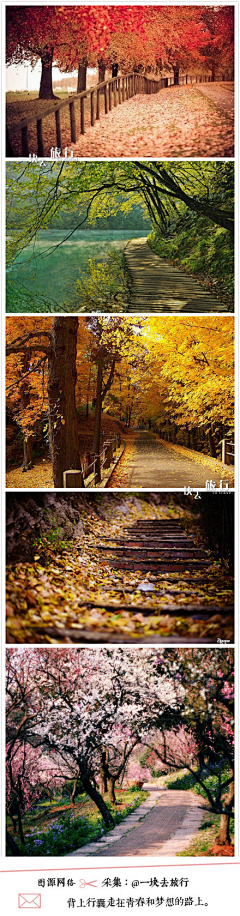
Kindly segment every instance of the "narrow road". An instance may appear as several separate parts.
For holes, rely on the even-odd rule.
[[[136,436],[129,458],[124,454],[118,465],[117,471],[118,475],[124,472],[124,486],[132,488],[181,488],[188,486],[195,488],[206,488],[206,480],[213,480],[218,488],[221,480],[228,479],[228,473],[224,471],[224,466],[217,460],[209,459],[209,464],[205,456],[198,455],[195,451],[186,450],[186,456],[165,444],[156,434],[148,431],[139,431]],[[109,484],[114,487],[114,475]]]
[[[131,158],[135,159],[143,157],[164,158],[199,157],[233,157],[234,153],[233,119],[234,115],[233,100],[233,83],[218,82],[211,85],[203,92],[203,84],[178,86],[174,86],[164,89],[153,95],[138,95],[119,105],[95,123],[94,127],[87,126],[85,134],[78,137],[77,142],[69,147],[74,157],[89,158]]]
[[[189,312],[218,312],[226,310],[226,306],[210,294],[196,281],[181,270],[174,267],[164,259],[159,257],[151,250],[146,238],[138,238],[128,242],[124,252],[124,256],[127,268],[130,275],[131,285],[129,311],[146,312],[172,311]]]
[[[89,844],[79,849],[73,855],[106,857],[135,856],[174,856],[179,852],[185,849],[198,830],[204,813],[200,806],[202,801],[191,791],[162,789],[151,785],[147,785],[149,796],[142,805],[131,814],[108,835],[98,842]]]

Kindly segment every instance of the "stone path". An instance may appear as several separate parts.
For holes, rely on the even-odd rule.
[[[149,796],[141,805],[110,833],[94,843],[90,843],[70,854],[71,856],[96,856],[100,857],[135,856],[174,856],[179,852],[185,849],[197,831],[203,817],[203,812],[198,798],[192,791],[176,790],[170,790],[164,787],[160,788],[147,783],[144,788],[148,789]]]
[[[178,452],[170,443],[166,444],[154,433],[147,431],[139,431],[136,436],[131,456],[127,461],[128,478],[127,483],[125,477],[124,454],[119,464],[119,471],[124,468],[124,486],[132,488],[138,487],[167,489],[172,488],[181,488],[188,486],[196,488],[206,488],[206,480],[213,480],[218,488],[221,480],[228,479],[228,471],[224,472],[224,467],[220,461],[197,455],[197,453],[186,449]]]
[[[151,250],[146,238],[138,238],[129,242],[124,250],[124,257],[131,280],[131,287],[129,311],[146,312],[159,312],[164,311],[179,312],[215,312],[226,311],[226,306],[210,294],[196,281],[181,270],[174,267],[164,259],[160,258]]]

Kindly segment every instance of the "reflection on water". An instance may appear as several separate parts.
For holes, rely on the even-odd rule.
[[[7,312],[23,312],[60,311],[63,303],[68,303],[71,311],[71,304],[74,300],[77,279],[86,275],[89,259],[95,259],[100,262],[104,262],[107,258],[108,251],[122,251],[128,240],[146,236],[146,231],[106,230],[76,230],[72,236],[67,238],[71,230],[57,230],[41,231],[34,245],[29,246],[17,259],[7,275],[7,297],[6,308]]]

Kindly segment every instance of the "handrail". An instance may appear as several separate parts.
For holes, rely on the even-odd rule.
[[[75,144],[77,137],[75,111],[75,103],[80,102],[80,136],[85,134],[85,99],[90,98],[90,122],[92,127],[101,116],[100,105],[100,95],[104,94],[104,113],[106,114],[119,104],[124,102],[138,93],[153,94],[174,85],[174,77],[151,78],[133,71],[128,74],[113,77],[78,93],[71,94],[67,99],[54,101],[47,109],[39,113],[30,115],[8,126],[6,130],[6,157],[15,156],[9,137],[21,132],[21,155],[28,159],[30,155],[28,129],[29,125],[36,123],[37,156],[42,157],[46,156],[43,133],[43,120],[52,115],[55,115],[55,131],[57,150],[62,154],[62,136],[60,112],[65,108],[69,107],[71,143]],[[211,77],[206,75],[199,76],[187,74],[178,78],[178,84],[182,86],[184,78],[187,85],[189,80],[197,82],[212,82]]]

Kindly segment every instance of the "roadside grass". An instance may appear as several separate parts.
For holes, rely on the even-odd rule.
[[[210,855],[212,848],[216,843],[220,825],[220,814],[216,814],[207,808],[201,823],[198,829],[198,833],[184,850],[176,854],[179,857]],[[201,786],[195,783],[194,777],[185,770],[168,775],[164,782],[167,787],[171,789],[179,789],[186,790],[190,789],[203,798],[207,799],[207,796]],[[211,776],[205,778],[205,782],[208,788],[212,790],[217,786],[217,775],[212,774]],[[231,831],[231,842],[234,846],[234,820],[232,820],[230,829]],[[227,776],[227,769],[225,768],[221,774]]]
[[[148,797],[148,792],[133,786],[129,789],[124,790],[116,789],[117,806],[112,805],[106,798],[108,808],[111,812],[114,822],[113,826],[109,829],[105,825],[98,809],[85,793],[81,797],[81,801],[72,806],[56,796],[55,803],[44,802],[23,817],[25,840],[25,845],[21,844],[18,837],[15,837],[21,856],[58,855],[65,855],[90,842],[99,839],[108,833],[138,807]],[[13,828],[9,818],[7,818],[7,829],[14,837]],[[6,855],[11,855],[8,849]]]
[[[175,266],[181,267],[191,276],[195,278],[210,292],[221,300],[226,306],[226,311],[233,311],[234,307],[234,251],[229,232],[218,226],[214,226],[204,217],[192,214],[184,217],[167,231],[166,235],[160,235],[160,230],[153,230],[148,238],[148,242],[153,251],[161,258],[165,258]]]

